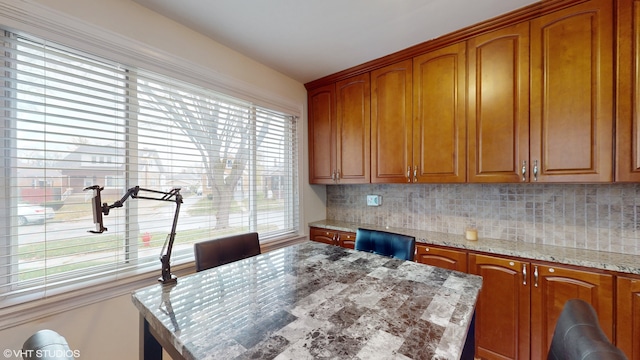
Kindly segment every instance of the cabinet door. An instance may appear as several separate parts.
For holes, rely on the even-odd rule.
[[[531,292],[531,359],[541,359],[547,356],[556,323],[566,301],[573,298],[579,298],[591,304],[597,313],[600,325],[609,339],[613,342],[613,277],[609,275],[555,266],[533,264],[533,285]]]
[[[533,161],[532,176],[536,182],[610,182],[613,178],[612,164],[613,160],[612,146],[613,132],[613,19],[612,14],[613,0],[593,0],[531,20],[531,74],[530,161]]]
[[[623,277],[619,276],[616,280],[617,287],[616,298],[616,346],[622,350],[626,354],[629,359],[636,360],[640,359],[640,278]]]
[[[616,170],[615,181],[640,182],[640,115],[638,107],[640,103],[640,1],[635,0],[619,0],[618,5],[617,21],[618,25],[618,42],[617,63],[618,67],[616,133]]]
[[[351,232],[338,232],[337,235],[337,245],[346,248],[354,249],[355,247],[355,238],[356,234]]]
[[[353,77],[336,83],[337,105],[337,140],[336,144],[337,162],[337,170],[336,175],[337,183],[370,183],[370,86],[369,73]]]
[[[413,61],[413,159],[412,182],[445,182],[454,183],[466,181],[466,117],[465,113],[466,97],[466,66],[465,43],[460,43],[416,57]]]
[[[331,245],[336,245],[336,232],[330,230],[312,227],[310,230],[310,240],[319,242]]]
[[[529,263],[497,257],[470,253],[468,257],[469,263],[469,272],[483,277],[483,284],[476,307],[476,357],[488,359],[529,359],[530,319],[530,275],[528,271]]]
[[[412,61],[408,60],[400,63],[385,67],[371,72],[371,183],[410,183],[409,170],[412,166]]]
[[[330,184],[334,183],[336,167],[335,141],[336,137],[335,104],[335,85],[332,84],[327,86],[308,91],[308,116],[309,170],[309,182],[313,184]]]
[[[468,268],[467,259],[467,255],[465,251],[444,248],[427,245],[417,244],[416,247],[416,253],[415,260],[416,262],[466,273]]]
[[[479,36],[468,40],[469,82],[469,97],[467,117],[468,123],[468,182],[519,182],[528,180],[528,174],[522,172],[523,165],[528,168],[529,150],[529,23],[527,22]]]

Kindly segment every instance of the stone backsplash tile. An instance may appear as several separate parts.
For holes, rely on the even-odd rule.
[[[532,184],[423,184],[416,185],[373,184],[369,185],[337,185],[327,186],[327,219],[366,223],[382,226],[401,227],[457,234],[463,234],[466,227],[477,227],[480,237],[519,241],[640,255],[640,184],[568,184],[564,185]],[[366,207],[366,194],[382,195],[382,205],[378,207]]]

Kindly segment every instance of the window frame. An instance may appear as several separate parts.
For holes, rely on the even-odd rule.
[[[0,27],[13,32],[32,34],[83,51],[144,68],[162,74],[228,94],[260,105],[289,113],[300,118],[303,112],[304,105],[295,101],[271,94],[253,85],[247,84],[186,60],[174,54],[170,54],[153,47],[105,30],[94,25],[71,19],[66,15],[52,11],[39,3],[16,1],[0,4]],[[13,305],[0,307],[0,330],[35,319],[126,294],[135,288],[155,284],[158,270],[142,271],[127,278],[110,283],[98,283],[79,289],[63,289],[44,299],[26,299]],[[304,240],[303,216],[298,216],[298,236],[276,239],[264,244],[266,249],[284,246],[289,243]],[[298,176],[297,183],[299,212],[304,208],[301,196],[303,163],[304,157],[298,148]],[[191,263],[173,265],[173,272],[180,277],[193,271]],[[302,126],[298,126],[296,135],[298,147],[303,143]],[[4,209],[0,207],[0,217],[6,218],[10,215]],[[3,166],[4,171],[11,171],[14,166]]]

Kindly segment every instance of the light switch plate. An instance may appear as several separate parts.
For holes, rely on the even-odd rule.
[[[379,195],[367,195],[367,206],[380,206],[382,202],[382,197]]]

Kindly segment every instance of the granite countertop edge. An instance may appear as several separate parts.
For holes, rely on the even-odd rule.
[[[640,275],[640,256],[636,255],[549,245],[506,240],[484,238],[480,237],[477,241],[469,241],[462,235],[393,227],[348,222],[333,220],[322,220],[308,223],[309,226],[339,231],[354,232],[360,227],[369,229],[386,231],[414,236],[418,244],[438,245],[467,250],[548,262],[592,268],[630,274]]]

